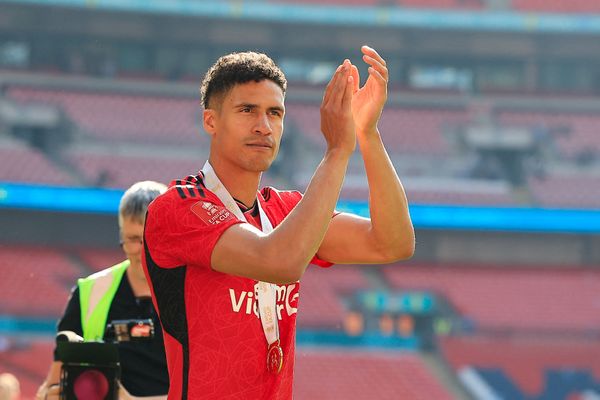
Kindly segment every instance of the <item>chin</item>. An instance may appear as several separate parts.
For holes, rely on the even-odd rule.
[[[267,161],[263,160],[254,160],[256,161],[251,161],[246,163],[244,167],[246,170],[254,172],[262,172],[260,173],[267,171],[270,167],[272,163],[272,160]]]

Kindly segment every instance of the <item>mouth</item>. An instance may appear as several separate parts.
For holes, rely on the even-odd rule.
[[[272,149],[273,146],[271,144],[267,143],[248,143],[246,145],[252,148],[259,149]]]

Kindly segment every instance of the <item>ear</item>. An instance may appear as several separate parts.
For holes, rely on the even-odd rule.
[[[215,136],[217,129],[217,111],[212,109],[205,109],[203,112],[203,126],[205,131],[211,136]]]

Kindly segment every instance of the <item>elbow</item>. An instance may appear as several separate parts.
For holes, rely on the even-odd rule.
[[[415,251],[415,247],[414,242],[410,243],[406,243],[399,245],[395,246],[384,253],[383,257],[384,259],[384,263],[392,263],[400,261],[404,261],[409,259],[413,257]]]
[[[303,260],[296,260],[295,257],[287,257],[276,256],[272,257],[267,257],[262,260],[268,266],[267,269],[269,271],[268,278],[263,280],[279,285],[289,284],[299,281],[305,271],[306,265]]]
[[[400,240],[395,241],[390,243],[386,248],[381,251],[381,256],[383,260],[383,263],[392,263],[407,260],[413,257],[415,250],[415,238],[413,232],[409,237],[405,237]]]
[[[273,274],[273,278],[269,280],[274,284],[281,285],[285,285],[297,282],[299,281],[303,274],[304,270],[299,268],[295,265],[281,265],[279,269]]]

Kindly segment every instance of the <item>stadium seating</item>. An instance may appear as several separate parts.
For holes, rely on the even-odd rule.
[[[62,312],[66,304],[70,289],[81,274],[79,269],[63,254],[57,250],[26,246],[13,247],[3,246],[0,250],[0,269],[3,277],[0,281],[0,314],[35,317],[58,317]]]
[[[562,175],[553,174],[538,178],[533,177],[529,179],[528,183],[537,205],[545,207],[576,208],[585,208],[596,209],[600,208],[600,176],[570,175]]]
[[[597,134],[597,128],[600,123],[600,118],[597,114],[558,112],[528,112],[508,111],[499,112],[498,119],[500,123],[511,125],[523,125],[538,128],[538,131],[543,132],[550,130],[569,130],[567,132],[551,135],[555,137],[554,142],[559,151],[566,157],[573,157],[584,151],[592,150],[597,152],[600,151],[600,135]]]
[[[560,269],[500,267],[493,267],[450,265],[427,265],[410,264],[399,266],[388,266],[384,268],[384,275],[391,288],[396,290],[419,289],[432,290],[446,297],[460,315],[474,322],[476,329],[499,330],[517,330],[532,331],[553,330],[557,331],[597,329],[600,324],[600,317],[596,305],[600,300],[600,273],[593,270],[564,268]]]
[[[90,273],[99,271],[114,265],[124,260],[125,256],[121,249],[115,248],[114,250],[94,249],[82,249],[75,252],[79,258],[86,266],[90,268]]]
[[[322,4],[342,6],[395,6],[415,8],[440,9],[481,9],[483,5],[481,0],[324,0],[272,0],[272,2],[283,3],[281,2],[307,4]]]
[[[460,122],[467,122],[467,112],[458,110],[422,108],[388,108],[382,117],[379,127],[389,152],[393,154],[412,153],[432,155],[441,155],[449,153],[449,146],[442,134],[443,128]],[[319,106],[299,103],[289,103],[286,108],[287,118],[292,119],[299,128],[315,145],[324,147],[325,143],[320,132]]]
[[[420,400],[448,400],[453,398],[432,374],[418,354],[397,352],[351,352],[340,349],[298,347],[296,355],[294,391],[294,398],[300,400],[339,400],[343,399],[362,400],[376,399],[381,400],[403,399]]]
[[[143,143],[148,142],[174,144],[197,143],[200,136],[200,108],[194,99],[129,95],[116,93],[97,93],[78,91],[44,89],[24,87],[11,87],[6,91],[9,99],[22,103],[40,102],[60,106],[66,113],[82,130],[99,139],[106,140],[117,140]]]
[[[517,399],[538,398],[573,399],[569,395],[579,394],[587,389],[598,389],[600,380],[600,351],[594,340],[576,338],[546,338],[542,336],[532,337],[506,337],[469,336],[465,337],[448,337],[441,340],[440,347],[443,355],[452,368],[459,374],[464,373],[464,368],[473,368],[485,382],[503,398]]]
[[[88,152],[70,152],[69,159],[94,186],[99,186],[117,188],[127,188],[137,181],[144,180],[154,180],[168,185],[174,179],[179,179],[198,172],[202,166],[202,161],[190,158],[186,159],[171,157],[159,157],[111,154],[99,154]]]
[[[532,11],[558,13],[600,13],[600,5],[597,1],[583,0],[571,0],[567,1],[561,0],[512,0],[512,6],[515,10],[522,11]]]
[[[76,182],[71,176],[57,167],[40,151],[24,146],[0,147],[0,181],[43,184],[67,186],[74,185]]]
[[[346,265],[339,265],[329,268],[322,268],[312,265],[307,270],[301,281],[300,309],[298,315],[298,326],[302,328],[310,328],[341,329],[345,311],[341,300],[343,296],[351,294],[355,291],[370,288],[370,284],[359,267]]]
[[[9,341],[5,344],[6,348],[0,349],[0,373],[7,372],[11,373],[16,376],[19,381],[21,390],[21,400],[26,400],[33,399],[38,388],[45,378],[53,358],[52,354],[54,346],[53,342],[49,339],[39,339],[31,341],[21,339],[16,342]]]
[[[482,9],[484,5],[484,0],[397,0],[395,3],[403,7],[420,8],[443,9],[470,9],[475,10]]]
[[[447,10],[484,10],[486,6],[485,0],[327,0],[323,1],[319,0],[270,0],[275,3],[323,4],[343,6],[394,6],[412,8]],[[507,4],[516,11],[531,12],[564,13],[600,13],[600,4],[594,1],[588,0],[572,0],[568,1],[560,0],[513,0]]]

